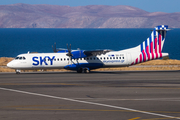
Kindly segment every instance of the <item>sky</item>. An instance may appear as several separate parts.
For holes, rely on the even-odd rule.
[[[120,5],[126,5],[136,7],[144,10],[150,12],[165,12],[167,13],[180,12],[180,0],[1,0],[0,3],[0,5],[4,5],[20,3],[31,4],[42,4],[59,5],[67,5],[73,7],[78,6],[95,5],[109,5],[113,6]]]

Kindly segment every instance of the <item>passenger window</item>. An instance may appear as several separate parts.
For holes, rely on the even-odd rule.
[[[27,58],[23,57],[23,61],[24,60]]]
[[[82,58],[79,59],[82,60]]]
[[[59,57],[57,60],[59,61]]]
[[[105,56],[104,59],[105,61]]]
[[[89,58],[86,59],[89,60]]]
[[[98,56],[97,59],[98,60],[99,60]]]
[[[19,57],[20,60],[22,60],[22,57]]]
[[[86,60],[86,58],[83,59]]]
[[[109,59],[108,56],[107,59]]]
[[[115,58],[118,59],[118,57]]]
[[[92,60],[92,58],[89,59]]]
[[[67,58],[64,58],[64,62],[66,59]]]
[[[94,61],[96,59],[94,56]]]
[[[112,57],[109,58],[112,59]]]
[[[121,59],[121,57],[118,58]]]
[[[124,60],[124,57],[123,58]]]
[[[102,60],[102,57],[99,58]]]
[[[62,57],[61,60],[62,62]]]
[[[56,61],[56,59],[53,60]]]
[[[115,59],[115,57],[112,58]]]

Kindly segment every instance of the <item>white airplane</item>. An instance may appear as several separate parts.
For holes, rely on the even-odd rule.
[[[91,70],[99,68],[114,67],[120,67],[133,65],[151,60],[152,60],[164,57],[170,55],[167,53],[162,53],[162,49],[164,44],[166,33],[169,30],[167,25],[160,25],[156,27],[155,27],[150,36],[147,40],[143,42],[139,45],[135,47],[132,48],[119,51],[103,50],[85,51],[87,50],[71,50],[71,44],[70,47],[69,46],[67,50],[56,49],[56,48],[53,49],[55,53],[32,53],[22,54],[18,55],[15,59],[8,63],[7,66],[10,68],[15,69],[15,70],[17,74],[21,72],[21,70],[40,69],[61,69],[74,70],[78,72],[78,73],[87,72]]]

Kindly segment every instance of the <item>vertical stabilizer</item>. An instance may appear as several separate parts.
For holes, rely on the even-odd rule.
[[[136,48],[140,50],[140,53],[138,57],[134,58],[136,60],[133,60],[132,64],[135,64],[151,60],[161,58],[163,57],[162,51],[166,35],[166,32],[169,30],[167,25],[160,25],[156,27],[155,27],[151,34],[149,38],[147,38],[147,40],[143,42],[137,47]]]

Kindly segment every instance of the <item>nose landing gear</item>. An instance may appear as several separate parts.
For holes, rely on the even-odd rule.
[[[17,69],[15,70],[16,74],[20,74],[21,72],[21,70]]]

